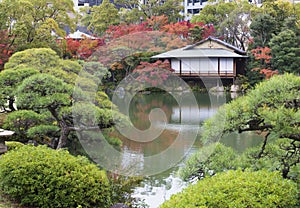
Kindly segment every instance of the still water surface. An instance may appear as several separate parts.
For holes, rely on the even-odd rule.
[[[141,199],[151,208],[156,208],[166,200],[173,194],[182,190],[187,184],[180,179],[176,174],[179,167],[183,165],[185,159],[198,150],[201,146],[201,125],[203,121],[214,115],[218,108],[226,102],[230,101],[234,95],[219,93],[220,94],[195,93],[196,103],[190,102],[186,102],[179,104],[169,93],[136,94],[130,102],[129,114],[131,121],[135,127],[141,130],[147,130],[152,124],[155,128],[162,129],[161,134],[151,142],[140,142],[129,139],[121,135],[117,135],[123,142],[123,161],[128,161],[135,160],[140,162],[139,168],[143,169],[145,164],[142,163],[146,157],[159,154],[168,148],[176,142],[172,149],[174,155],[184,155],[183,159],[174,164],[167,164],[172,158],[163,158],[152,164],[152,169],[161,169],[161,167],[165,167],[164,171],[152,176],[146,177],[139,187],[135,187],[133,196]],[[242,152],[247,148],[261,144],[261,137],[250,133],[237,134],[233,133],[221,139],[220,142],[235,149],[237,152]],[[151,124],[149,116],[152,109],[158,109],[162,110],[166,118],[167,123],[156,122],[152,120]],[[185,132],[195,132],[196,138],[178,138],[178,131]],[[121,96],[114,101],[116,105],[121,106],[126,105],[126,96]],[[180,96],[184,98],[184,94]]]

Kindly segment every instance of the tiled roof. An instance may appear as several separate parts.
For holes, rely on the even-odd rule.
[[[189,46],[190,47],[185,48],[187,49],[194,48],[196,46],[200,45],[205,42],[208,41],[214,41],[226,47],[235,51],[235,52],[243,55],[246,54],[246,51],[244,51],[226,42],[214,37],[210,36],[209,37],[201,41]]]
[[[153,58],[181,58],[210,57],[227,57],[236,58],[247,57],[246,52],[234,46],[216,38],[212,37],[208,37],[208,38],[192,45],[189,45],[185,47],[165,52],[152,57]],[[202,44],[207,41],[214,41],[226,47],[223,48],[202,48],[196,47]]]
[[[185,48],[182,48],[169,51],[152,57],[153,58],[191,58],[200,57],[198,58],[204,57],[202,58],[208,57],[206,58],[221,57],[236,58],[247,57],[224,49],[209,49],[211,48],[205,49],[197,49],[199,48],[192,49],[194,48],[186,50],[186,46]]]

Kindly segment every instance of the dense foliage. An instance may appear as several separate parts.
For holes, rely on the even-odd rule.
[[[180,193],[172,196],[170,200],[165,202],[161,207],[163,208],[202,207],[213,207],[217,208],[232,207],[249,207],[262,208],[266,207],[275,208],[282,207],[297,208],[300,204],[297,186],[294,182],[282,178],[278,172],[259,171],[255,172],[243,172],[239,170],[237,171],[229,171],[218,174],[212,177],[206,178],[200,181],[195,185],[190,186]]]
[[[102,35],[105,31],[110,25],[114,25],[119,23],[119,16],[118,11],[115,5],[108,0],[104,0],[99,6],[94,6],[91,8],[84,8],[86,14],[82,17],[81,22],[82,20],[83,25],[87,26],[89,30],[94,31],[92,32],[98,35],[98,36]]]
[[[98,63],[91,62],[80,65],[77,61],[63,60],[59,58],[53,50],[44,48],[30,49],[20,52],[14,54],[5,66],[5,70],[0,72],[1,103],[4,111],[11,112],[4,121],[5,128],[11,129],[17,132],[13,138],[23,142],[29,139],[34,139],[41,143],[45,143],[55,148],[61,148],[65,146],[69,137],[71,131],[92,130],[102,128],[107,128],[113,125],[112,112],[113,107],[106,94],[98,87],[102,84],[102,80],[109,76],[108,70]],[[79,127],[74,122],[80,123]],[[55,138],[59,138],[57,142]],[[16,96],[19,99],[15,100]]]
[[[300,39],[295,32],[289,29],[285,29],[276,36],[273,36],[273,37],[270,41],[271,52],[273,56],[272,62],[274,70],[276,69],[280,71],[282,73],[286,72],[298,74],[300,73],[299,64],[300,66],[300,46],[299,48]]]
[[[177,20],[182,18],[182,15],[179,13],[183,10],[182,1],[180,0],[167,0],[163,1],[163,3],[159,1],[153,0],[144,1],[144,2],[137,0],[116,0],[115,3],[122,5],[127,9],[129,9],[128,14],[125,16],[136,16],[137,19],[131,18],[129,18],[135,21],[140,20],[140,17],[147,18],[151,18],[154,16],[158,16],[165,15],[169,17],[169,21],[174,22],[178,21]],[[135,8],[139,8],[140,9],[135,9]]]
[[[134,77],[154,87],[168,82],[168,71],[173,71],[166,62],[147,63],[152,55],[200,41],[209,36],[213,35],[244,50],[248,49],[250,59],[245,80],[252,85],[264,77],[268,79],[277,74],[291,73],[299,74],[300,56],[299,37],[300,4],[293,4],[287,1],[264,1],[261,7],[257,7],[247,1],[221,2],[206,5],[199,15],[193,17],[191,21],[177,21],[182,18],[180,12],[183,8],[180,0],[168,0],[164,1],[150,0],[143,4],[138,0],[120,0],[114,1],[126,7],[118,10],[115,5],[106,0],[99,6],[87,8],[79,16],[80,22],[102,38],[94,40],[57,40],[58,36],[65,37],[64,27],[74,29],[76,19],[67,14],[73,13],[73,2],[69,0],[1,0],[0,5],[0,69],[4,69],[0,74],[0,102],[1,112],[7,113],[3,127],[17,132],[11,139],[25,142],[32,139],[59,149],[75,138],[71,131],[85,131],[85,135],[97,135],[96,130],[109,128],[115,124],[113,117],[116,112],[108,97],[103,91],[103,81],[112,74],[111,81],[118,82],[132,72]],[[217,173],[231,169],[241,169],[280,171],[283,177],[293,179],[299,183],[300,153],[299,77],[289,74],[272,78],[267,82],[260,84],[248,94],[220,108],[216,115],[204,124],[203,142],[209,145],[193,155],[181,172],[181,176],[186,180],[196,176],[200,179]],[[231,149],[215,142],[223,135],[232,131],[254,131],[264,134],[263,147],[250,149],[240,156]],[[19,179],[24,189],[6,189],[10,194],[22,200],[28,191],[36,191],[34,180],[35,172],[49,174],[44,180],[56,180],[55,183],[69,182],[74,185],[69,179],[53,178],[48,170],[41,170],[42,166],[35,166],[39,161],[32,158],[33,164],[27,164],[33,170]],[[114,184],[115,191],[111,199],[121,201],[129,198],[122,196],[124,187],[129,190],[130,180],[118,181]],[[44,198],[29,194],[23,203],[33,202],[37,206]],[[16,149],[22,151],[30,149],[17,143],[7,143],[9,150]],[[0,169],[1,174],[10,167],[13,173],[21,174],[15,166],[18,161],[14,159],[6,169]],[[60,59],[59,57],[97,61],[88,63]],[[208,203],[222,203],[224,195],[220,194],[216,200],[209,198]],[[72,206],[67,198],[56,204],[61,207]],[[4,180],[5,183],[13,183],[16,179],[8,174]],[[120,146],[120,141],[114,137],[109,142]],[[78,185],[83,187],[87,178],[80,178]],[[228,172],[237,178],[246,173]],[[39,193],[52,194],[49,190],[40,188]],[[175,204],[184,208],[185,199]],[[269,203],[273,203],[271,195],[264,198]],[[240,191],[238,184],[232,183],[233,189]],[[102,197],[97,195],[91,203],[96,206],[95,201]],[[57,158],[48,157],[48,164]],[[74,194],[83,194],[84,187]],[[61,197],[73,195],[66,192]],[[46,153],[46,149],[40,148],[40,152]],[[40,153],[33,153],[40,159]],[[231,200],[226,194],[224,200]],[[289,198],[290,203],[294,203],[294,199]],[[286,205],[287,198],[281,201]],[[251,203],[256,202],[249,196]],[[78,203],[73,205],[89,206]],[[249,203],[244,206],[256,206]],[[56,189],[53,194],[58,193]]]
[[[24,205],[39,207],[76,207],[80,206],[85,207],[109,207],[111,202],[110,197],[111,195],[109,182],[105,172],[100,170],[96,165],[92,164],[84,157],[76,157],[72,156],[65,150],[56,151],[43,146],[36,147],[27,145],[16,150],[18,151],[11,151],[2,156],[0,160],[0,187],[2,191],[18,200]]]
[[[18,50],[23,50],[28,48],[45,47],[50,47],[59,52],[56,42],[56,37],[51,34],[51,31],[55,31],[58,36],[64,37],[65,33],[64,28],[67,26],[74,29],[76,19],[70,17],[69,13],[76,13],[73,9],[73,2],[69,0],[21,0],[17,1],[13,0],[2,0],[0,3],[0,29],[8,32],[10,43],[15,45]]]
[[[292,154],[293,150],[287,151],[290,144],[288,139],[274,140],[274,139],[266,144],[264,152],[260,158],[257,157],[261,150],[261,146],[258,146],[247,149],[242,154],[237,152],[231,148],[219,143],[215,143],[201,148],[197,153],[192,155],[185,163],[185,165],[179,169],[179,174],[182,179],[186,181],[195,181],[203,179],[204,177],[211,176],[224,171],[231,170],[235,170],[239,169],[256,171],[264,169],[270,171],[279,171],[282,173],[288,171],[287,178],[291,179],[297,183],[300,188],[300,169],[299,156],[296,154]]]
[[[236,160],[238,155],[232,148],[224,146],[220,143],[214,143],[201,148],[198,152],[194,154],[185,162],[185,166],[180,168],[178,172],[181,178],[186,181],[205,178],[204,177],[213,175],[220,172],[231,169],[235,169],[237,166]]]
[[[263,156],[265,146],[270,138],[281,139],[288,139],[290,145],[281,148],[286,149],[286,158],[289,158],[291,154],[299,157],[300,139],[300,128],[299,101],[300,77],[290,74],[284,74],[286,75],[276,76],[267,81],[260,83],[251,91],[247,95],[240,97],[221,107],[215,115],[204,123],[203,141],[208,143],[216,141],[223,135],[233,131],[237,131],[240,133],[245,131],[262,132],[264,136],[264,142],[261,150],[257,155],[258,159]],[[286,171],[282,172],[284,177],[286,177],[290,168],[287,163]]]

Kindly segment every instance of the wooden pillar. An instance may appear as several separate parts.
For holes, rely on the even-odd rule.
[[[220,58],[218,58],[218,75],[220,75]]]
[[[179,62],[180,76],[182,75],[182,62],[181,58]]]
[[[234,78],[236,75],[236,59],[234,57],[233,61],[234,60],[233,68],[234,66],[233,72]]]

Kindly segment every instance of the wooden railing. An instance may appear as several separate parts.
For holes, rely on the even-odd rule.
[[[234,77],[236,76],[232,71],[218,72],[220,73],[216,72],[210,72],[212,71],[203,72],[203,71],[196,73],[198,72],[194,72],[190,71],[191,72],[175,72],[175,74],[179,75],[177,76],[188,77],[194,77],[198,76],[205,77]]]

